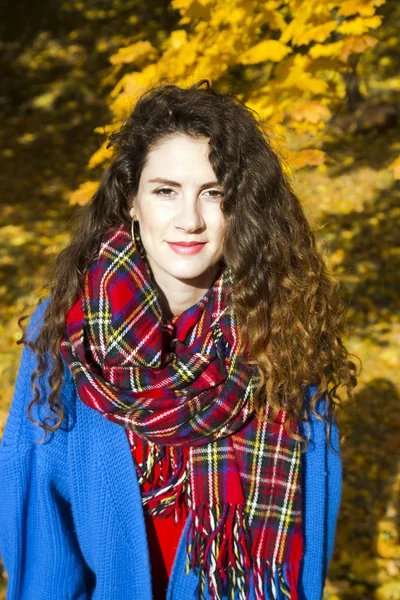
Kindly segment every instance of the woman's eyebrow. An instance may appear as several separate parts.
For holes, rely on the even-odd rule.
[[[177,182],[164,178],[156,178],[148,180],[148,183],[152,182],[156,182],[161,183],[172,185],[177,187],[181,187],[181,183]],[[213,182],[209,182],[202,185],[201,188],[209,187],[217,185],[220,185],[218,181],[211,181]]]

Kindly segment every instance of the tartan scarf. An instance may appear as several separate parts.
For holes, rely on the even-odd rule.
[[[220,600],[223,594],[232,599],[237,588],[240,600],[249,600],[252,572],[256,600],[263,600],[265,581],[269,597],[297,599],[297,584],[303,551],[301,466],[299,442],[288,436],[284,427],[285,412],[281,410],[272,425],[257,417],[253,408],[254,393],[259,382],[257,368],[239,362],[240,331],[227,303],[226,292],[232,282],[231,270],[222,263],[214,283],[197,304],[169,320],[163,320],[160,299],[138,233],[133,236],[122,222],[103,236],[98,253],[85,270],[83,291],[66,316],[66,332],[61,344],[61,351],[73,375],[78,396],[88,406],[99,411],[107,419],[124,427],[133,453],[136,443],[142,443],[142,463],[134,461],[140,485],[145,481],[153,484],[147,493],[141,489],[143,506],[154,516],[174,513],[176,521],[182,497],[190,510],[191,519],[186,536],[186,574],[191,568],[198,577],[197,598],[204,598],[206,579],[211,600]],[[153,466],[161,460],[162,469],[157,479],[152,478]],[[284,568],[289,585],[283,579]],[[266,403],[266,415],[271,413]],[[298,433],[298,424],[292,429]]]

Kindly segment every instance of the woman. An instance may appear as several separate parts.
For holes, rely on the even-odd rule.
[[[74,598],[149,600],[153,598],[320,599],[332,551],[341,493],[341,467],[337,427],[333,418],[337,387],[344,384],[350,397],[356,382],[354,367],[341,340],[345,329],[343,309],[301,207],[263,130],[250,112],[234,95],[215,92],[205,79],[188,89],[162,84],[144,93],[122,128],[109,137],[116,153],[91,201],[80,209],[70,244],[57,258],[48,297],[37,307],[29,326],[12,404],[2,440],[0,498],[3,509],[0,548],[9,579],[7,599]],[[46,437],[39,443],[39,429],[44,428]]]

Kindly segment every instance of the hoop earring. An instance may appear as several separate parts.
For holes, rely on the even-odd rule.
[[[138,230],[136,226],[135,228],[135,223],[139,223],[138,222],[136,218],[136,214],[134,214],[131,223],[131,236],[134,243],[135,247],[139,253],[142,258],[145,258],[145,250],[142,243],[139,231]]]
[[[131,226],[131,236],[133,241],[135,241],[134,224],[134,222],[136,218],[136,214],[134,214],[132,215]]]

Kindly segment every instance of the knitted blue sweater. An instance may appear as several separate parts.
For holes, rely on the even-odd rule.
[[[65,415],[62,425],[57,431],[48,434],[46,443],[35,445],[43,436],[43,430],[30,422],[27,415],[27,406],[33,395],[30,378],[37,365],[36,355],[24,345],[12,403],[0,446],[0,552],[8,577],[7,600],[87,600],[152,600],[152,591],[149,553],[139,486],[126,433],[122,427],[107,420],[97,411],[86,406],[77,396],[71,373],[65,363],[65,374],[60,398]],[[305,492],[304,512],[305,554],[300,573],[299,600],[321,600],[328,567],[333,551],[337,516],[341,501],[342,475],[337,425],[332,423],[331,443],[338,455],[330,451],[326,443],[326,425],[309,412],[310,428],[310,449],[302,454]],[[185,573],[185,535],[190,519],[189,514],[177,551],[168,587],[167,600],[194,600],[197,579],[193,572]],[[38,421],[47,416],[54,420],[47,403],[50,387],[47,375],[38,384],[44,403],[33,408],[32,415]],[[28,339],[37,339],[49,297],[36,308],[28,326]],[[317,405],[317,412],[321,413],[326,402],[323,398]],[[307,428],[301,423],[303,435],[307,435]],[[250,599],[254,600],[254,590],[252,585]]]

